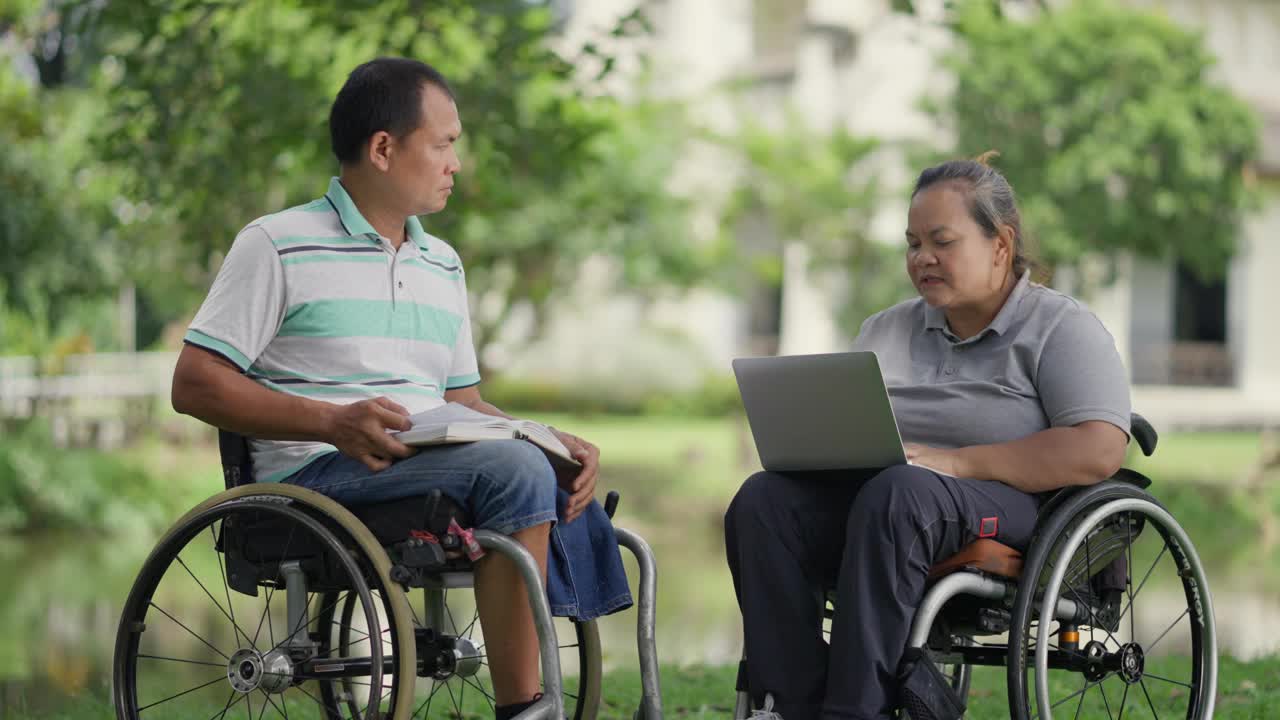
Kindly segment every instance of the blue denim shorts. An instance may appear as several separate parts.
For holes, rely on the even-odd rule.
[[[425,495],[431,490],[438,489],[461,506],[468,508],[477,527],[507,534],[556,520],[556,477],[544,454],[533,444],[519,440],[495,440],[428,447],[375,473],[358,460],[335,452],[321,456],[284,481],[317,491],[344,505],[359,505]]]
[[[599,503],[593,501],[580,517],[567,524],[560,522],[569,496],[558,488],[555,474],[541,449],[523,440],[495,440],[427,447],[379,472],[370,471],[362,462],[336,452],[322,455],[283,481],[322,493],[343,505],[351,506],[422,496],[436,488],[471,512],[475,526],[507,534],[545,523],[553,523],[549,545],[547,593],[553,614],[585,620],[625,609],[633,603],[612,524]]]

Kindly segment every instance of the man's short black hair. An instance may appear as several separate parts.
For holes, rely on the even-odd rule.
[[[423,119],[421,115],[421,94],[426,84],[435,85],[453,99],[453,93],[443,75],[428,64],[415,60],[403,58],[382,57],[364,63],[354,69],[334,100],[329,119],[332,151],[341,164],[357,164],[363,144],[376,132],[385,131],[398,138],[408,134],[419,127]]]

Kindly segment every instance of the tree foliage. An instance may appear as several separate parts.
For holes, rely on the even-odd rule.
[[[664,107],[620,103],[599,91],[599,80],[613,68],[614,58],[594,43],[568,58],[553,49],[557,21],[548,4],[523,0],[360,0],[343,2],[160,0],[50,2],[35,10],[65,26],[54,41],[76,40],[58,71],[103,103],[88,144],[96,158],[115,170],[114,229],[128,241],[115,247],[120,263],[141,288],[143,321],[180,320],[200,300],[234,234],[255,217],[318,197],[338,167],[329,150],[327,118],[331,101],[353,66],[379,55],[421,58],[439,68],[454,87],[466,133],[460,149],[464,165],[448,210],[424,219],[426,229],[457,247],[468,267],[470,289],[492,312],[475,314],[481,346],[513,305],[527,305],[539,318],[558,294],[572,287],[584,258],[600,252],[618,259],[633,288],[683,284],[697,278],[703,265],[679,228],[685,204],[664,189],[673,154],[662,150],[675,126]],[[620,41],[648,30],[642,13],[626,15],[605,37]],[[33,46],[52,41],[46,29],[33,34]]]
[[[797,117],[791,116],[781,133],[751,124],[725,142],[740,155],[743,170],[724,213],[726,231],[742,237],[748,251],[747,265],[759,281],[779,287],[782,282],[782,253],[784,244],[798,241],[809,248],[813,271],[838,277],[844,286],[838,314],[841,326],[855,332],[864,318],[902,296],[900,253],[876,241],[870,234],[871,217],[883,191],[874,175],[869,174],[867,158],[878,147],[875,140],[855,136],[842,129],[822,133],[809,128]],[[765,247],[754,247],[745,236],[764,240]]]
[[[952,25],[962,43],[947,61],[957,80],[952,98],[937,109],[954,133],[956,154],[971,155],[994,148],[1002,154],[997,164],[1018,193],[1026,225],[1049,264],[1071,263],[1090,251],[1132,251],[1144,256],[1179,258],[1207,278],[1222,272],[1233,250],[1239,220],[1250,199],[1245,170],[1258,153],[1257,122],[1245,104],[1211,79],[1213,60],[1199,35],[1181,28],[1163,16],[1119,7],[1097,0],[1080,0],[1022,21],[1005,18],[990,1],[961,3]]]

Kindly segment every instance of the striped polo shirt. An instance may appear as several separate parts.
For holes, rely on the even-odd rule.
[[[253,221],[238,234],[204,302],[190,326],[184,341],[223,356],[255,381],[275,391],[342,404],[385,395],[415,413],[443,405],[443,391],[475,385],[480,381],[472,337],[462,261],[450,245],[426,233],[415,216],[406,220],[406,239],[397,250],[364,219],[337,177],[332,179],[324,198]],[[269,440],[250,441],[257,482],[279,482],[334,446],[323,443]]]

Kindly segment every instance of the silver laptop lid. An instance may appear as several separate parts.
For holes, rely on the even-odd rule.
[[[734,359],[733,367],[762,466],[769,471],[789,471],[882,468],[906,462],[901,441],[875,353],[869,352],[842,353]]]

